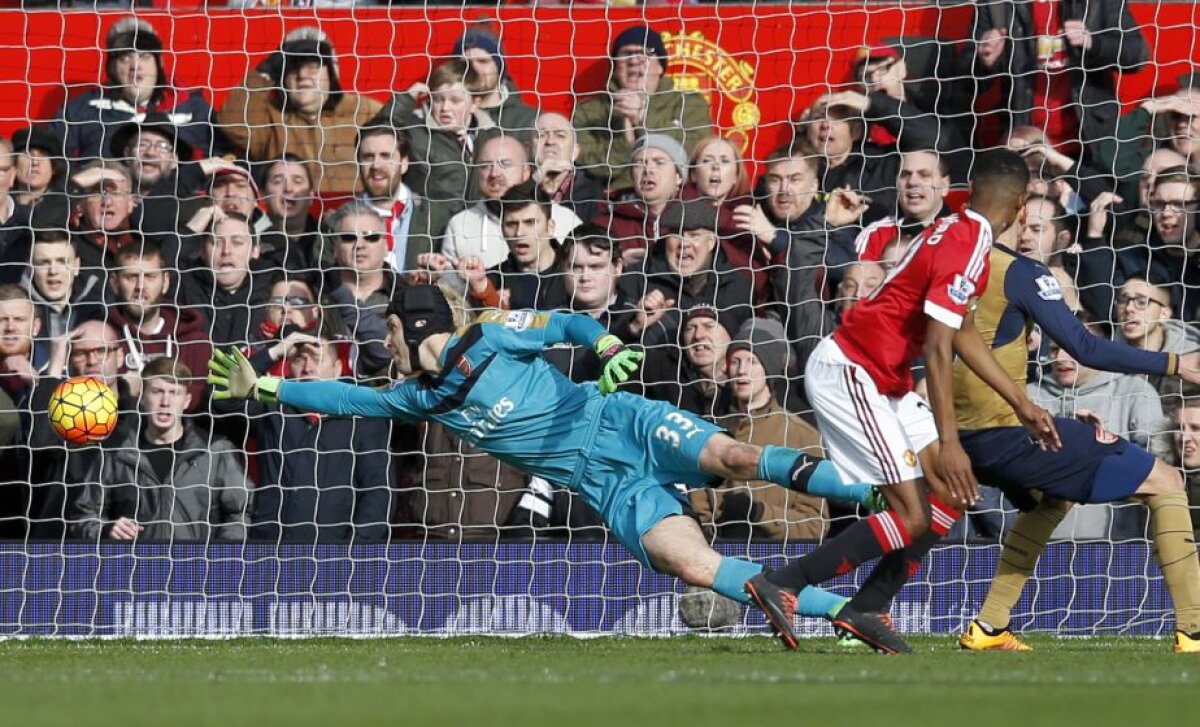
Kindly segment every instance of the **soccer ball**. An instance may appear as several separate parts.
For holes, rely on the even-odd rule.
[[[49,421],[54,431],[65,440],[74,444],[84,444],[101,441],[111,434],[116,425],[118,417],[117,397],[107,385],[97,378],[86,376],[69,378],[57,386],[50,399],[48,410]]]

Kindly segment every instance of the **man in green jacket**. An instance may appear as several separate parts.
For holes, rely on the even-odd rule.
[[[675,90],[673,82],[664,76],[668,63],[668,56],[661,35],[647,26],[636,26],[627,29],[618,35],[611,48],[612,71],[607,90],[577,105],[573,117],[580,148],[578,166],[607,184],[611,191],[632,185],[629,162],[635,142],[647,134],[656,133],[669,135],[682,144],[689,155],[698,140],[713,133],[709,104],[699,93]]]

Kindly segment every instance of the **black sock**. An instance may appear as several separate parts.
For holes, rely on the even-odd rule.
[[[930,529],[904,549],[887,554],[882,558],[859,590],[848,603],[856,611],[872,613],[882,613],[890,610],[891,602],[917,570],[921,560],[942,537]]]
[[[850,572],[861,563],[891,551],[903,549],[908,543],[907,532],[902,523],[890,511],[876,514],[849,527],[835,538],[820,546],[810,554],[800,558],[779,569],[767,573],[767,579],[776,585],[798,591],[810,584],[817,585],[838,575]]]

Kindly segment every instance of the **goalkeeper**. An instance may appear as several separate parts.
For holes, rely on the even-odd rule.
[[[764,480],[818,496],[871,504],[875,493],[868,485],[843,485],[832,465],[791,448],[753,445],[738,442],[711,423],[665,403],[614,391],[637,367],[643,354],[629,349],[588,315],[520,311],[484,313],[475,323],[455,330],[449,305],[436,286],[418,285],[399,288],[388,308],[388,345],[401,374],[421,374],[382,391],[334,381],[303,382],[258,375],[239,351],[216,352],[210,364],[213,399],[248,398],[334,415],[437,421],[469,443],[525,471],[575,491],[602,516],[616,538],[646,566],[747,604],[743,584],[763,570],[758,564],[719,555],[708,544],[695,520],[683,516],[685,500],[673,485],[706,486],[726,479]],[[593,347],[602,362],[600,384],[573,384],[542,357],[543,348],[562,343]],[[796,606],[800,614],[833,618],[847,600],[813,588]]]

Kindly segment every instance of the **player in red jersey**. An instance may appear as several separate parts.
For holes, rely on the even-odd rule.
[[[799,647],[791,624],[797,592],[850,571],[865,561],[904,549],[928,531],[942,536],[958,515],[942,498],[948,498],[960,509],[978,500],[979,487],[958,437],[954,405],[952,364],[955,353],[1008,403],[1037,439],[1051,448],[1058,444],[1051,414],[1033,404],[997,363],[970,322],[971,302],[986,289],[993,236],[1006,230],[1016,219],[1024,203],[1028,174],[1023,159],[1011,151],[997,149],[978,156],[972,173],[970,203],[961,213],[944,218],[912,240],[881,286],[847,313],[840,328],[818,345],[806,364],[805,387],[821,428],[829,456],[844,480],[882,484],[889,509],[861,521],[810,553],[781,569],[751,578],[745,587],[789,648]],[[909,651],[908,646],[877,616],[843,607],[833,624],[888,654]],[[913,390],[912,363],[924,353],[932,410]]]

